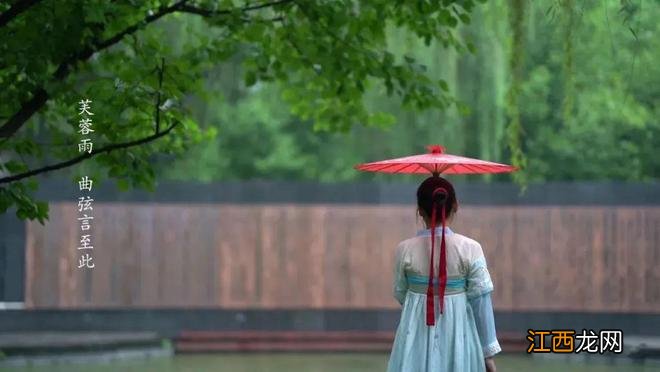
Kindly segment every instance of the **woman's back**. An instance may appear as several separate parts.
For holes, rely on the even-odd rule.
[[[481,247],[478,242],[466,236],[453,232],[450,228],[446,228],[447,273],[448,277],[466,276],[469,265],[481,251]],[[407,273],[423,276],[428,276],[430,255],[430,233],[426,230],[422,230],[415,236],[405,240],[400,243],[398,249],[404,250],[403,254],[407,262],[405,269]],[[436,236],[436,246],[439,246],[440,234],[440,228],[438,228]],[[434,259],[434,264],[437,269],[440,257],[437,254]]]
[[[393,279],[393,295],[403,307],[388,365],[388,372],[481,372],[487,369],[494,371],[494,363],[491,357],[501,350],[496,338],[490,293],[493,289],[493,284],[486,266],[486,262],[481,246],[478,242],[463,235],[455,233],[448,227],[458,209],[458,203],[453,185],[444,178],[435,175],[422,182],[417,191],[418,214],[423,218],[428,229],[419,231],[416,236],[401,242],[397,247]]]
[[[435,301],[435,324],[430,326],[425,323],[430,252],[430,230],[421,230],[416,236],[401,242],[396,250],[393,293],[395,298],[403,305],[401,316],[388,366],[388,371],[485,371],[484,358],[491,356],[501,350],[495,336],[490,296],[493,286],[486,264],[481,245],[476,241],[466,236],[453,232],[448,226],[445,230],[446,248],[446,265],[447,279],[444,299],[444,310],[441,315],[437,301]],[[436,229],[436,246],[439,246],[442,226]],[[439,254],[434,259],[436,269],[439,263]],[[437,289],[437,276],[433,282]]]

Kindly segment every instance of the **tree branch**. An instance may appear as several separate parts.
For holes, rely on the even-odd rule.
[[[71,72],[71,68],[75,63],[86,60],[96,52],[107,48],[119,42],[123,37],[136,31],[144,25],[155,21],[165,15],[176,11],[178,7],[186,3],[189,0],[181,0],[168,7],[164,7],[155,13],[147,17],[142,21],[132,25],[110,38],[97,44],[92,45],[75,54],[60,64],[53,75],[53,79],[57,81],[65,78]],[[32,98],[22,104],[21,108],[0,127],[0,138],[12,136],[32,115],[42,108],[50,97],[43,87],[38,87],[32,94]]]
[[[90,46],[70,57],[59,65],[53,76],[54,81],[63,80],[71,71],[71,67],[77,63],[86,60],[96,52],[103,50],[117,43],[127,35],[134,33],[142,27],[159,19],[165,15],[175,12],[181,12],[201,15],[207,17],[230,14],[232,10],[223,10],[213,11],[186,5],[189,0],[180,0],[170,6],[160,8],[157,12],[147,17],[106,40]],[[39,87],[32,92],[32,98],[22,104],[20,109],[3,124],[0,127],[0,138],[7,137],[11,137],[16,131],[22,127],[28,119],[44,106],[50,97],[43,87]],[[279,0],[256,5],[248,6],[241,9],[242,12],[246,12],[293,2],[293,0]]]
[[[102,153],[105,153],[120,149],[133,147],[147,143],[155,140],[166,135],[177,126],[181,122],[175,122],[165,130],[140,139],[122,143],[112,144],[101,148],[101,149],[84,154],[69,160],[39,168],[14,175],[0,178],[0,184],[13,182],[39,174],[68,167]]]
[[[9,9],[0,15],[0,27],[3,27],[20,14],[28,9],[34,5],[42,1],[43,0],[19,0],[12,5]]]
[[[206,17],[210,17],[214,16],[231,14],[234,10],[211,10],[197,7],[190,5],[184,5],[179,8],[179,11],[188,13],[195,14]],[[242,12],[247,12],[266,8],[285,4],[294,2],[294,0],[277,0],[279,1],[274,1],[245,7],[239,10]]]
[[[99,150],[86,153],[72,159],[15,175],[0,178],[0,184],[13,182],[21,179],[54,170],[65,168],[104,152],[110,152],[118,149],[136,146],[155,140],[167,134],[176,126],[181,122],[177,121],[163,132],[160,131],[160,105],[162,90],[163,75],[165,66],[165,59],[161,56],[161,65],[156,68],[158,72],[158,90],[155,111],[155,117],[156,129],[153,135],[136,140],[117,144],[113,144],[103,147]]]

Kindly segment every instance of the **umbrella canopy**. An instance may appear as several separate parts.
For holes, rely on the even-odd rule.
[[[440,174],[479,174],[512,172],[518,169],[514,166],[448,154],[444,152],[444,147],[439,145],[427,145],[428,153],[356,165],[355,169],[365,171],[389,173],[396,173],[421,174],[425,173]]]

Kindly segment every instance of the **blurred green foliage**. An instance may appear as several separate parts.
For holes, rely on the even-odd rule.
[[[442,143],[449,152],[524,166],[515,179],[519,183],[553,180],[650,180],[659,178],[660,112],[660,45],[657,3],[554,0],[523,2],[516,0],[491,0],[479,5],[473,1],[329,1],[283,0],[270,2],[212,1],[160,1],[41,0],[5,23],[0,22],[0,204],[0,213],[15,205],[19,218],[47,218],[47,205],[31,198],[37,185],[24,172],[78,157],[78,100],[93,99],[95,148],[138,140],[171,128],[168,134],[143,144],[101,153],[62,171],[75,180],[85,174],[98,181],[112,177],[121,188],[138,187],[152,189],[158,178],[210,181],[236,179],[276,179],[338,181],[361,179],[400,180],[406,176],[365,174],[351,168],[357,163],[423,152],[425,144]],[[510,175],[466,177],[470,179],[509,180]],[[0,2],[0,20],[12,8],[7,2]],[[28,114],[16,128],[17,113]]]
[[[244,178],[278,169],[295,176],[303,169],[293,151],[287,150],[287,139],[276,139],[278,152],[259,160],[257,151],[243,151],[251,143],[243,138],[258,138],[262,130],[275,134],[290,121],[289,112],[319,131],[347,132],[355,124],[377,128],[392,122],[391,115],[367,106],[364,99],[366,92],[380,86],[401,105],[416,110],[447,108],[454,102],[443,80],[426,72],[425,66],[410,56],[395,56],[385,38],[389,26],[403,29],[428,44],[434,42],[460,50],[465,48],[455,30],[463,22],[468,22],[475,0],[416,1],[398,0],[351,1],[265,0],[261,2],[225,0],[161,0],[112,2],[100,0],[19,0],[0,3],[0,136],[0,213],[15,205],[19,218],[47,218],[47,209],[33,200],[27,178],[45,170],[58,170],[76,164],[71,173],[72,182],[84,174],[97,181],[110,177],[122,188],[137,187],[152,189],[158,169],[171,168],[174,158],[191,162],[189,177],[211,180],[238,169],[231,177]],[[259,107],[230,95],[237,87],[223,86],[222,92],[208,89],[208,74],[220,65],[233,65],[229,72],[241,76],[241,89],[272,84],[278,88],[273,100]],[[85,158],[78,154],[77,101],[91,98],[94,117],[92,139],[97,152]],[[287,111],[278,122],[270,119],[274,106],[286,105]],[[245,108],[244,112],[217,112],[225,104]],[[184,157],[192,148],[204,155],[203,161]],[[219,120],[233,120],[235,127],[228,130]],[[224,142],[237,141],[228,148],[216,148]],[[223,133],[212,141],[220,127]],[[198,120],[201,115],[213,120]],[[233,168],[222,167],[229,162]]]
[[[473,10],[470,25],[459,26],[458,35],[463,43],[475,46],[473,53],[458,52],[433,41],[429,46],[406,30],[394,27],[387,29],[387,47],[396,57],[409,56],[422,63],[430,76],[441,77],[459,103],[446,110],[406,110],[381,87],[367,89],[364,100],[367,106],[392,115],[394,124],[381,127],[355,126],[346,132],[308,131],[313,119],[304,120],[295,114],[296,103],[287,101],[287,83],[264,84],[248,87],[237,77],[240,67],[237,61],[216,66],[207,82],[213,102],[202,108],[199,120],[218,127],[219,134],[215,140],[193,149],[192,154],[164,172],[171,178],[212,180],[257,178],[302,179],[332,181],[360,179],[400,180],[404,177],[355,172],[351,167],[356,163],[423,152],[427,143],[444,144],[450,152],[505,162],[513,162],[511,137],[506,133],[513,113],[518,112],[521,129],[519,144],[525,167],[522,173],[524,182],[540,182],[548,180],[651,180],[660,177],[660,160],[656,150],[660,145],[660,63],[659,6],[651,4],[639,9],[640,3],[550,1],[528,2],[520,18],[511,13],[515,1],[493,0]],[[507,108],[507,96],[517,83],[517,103],[513,110]],[[520,27],[522,49],[515,49],[513,27]],[[510,175],[471,176],[467,179],[510,179]],[[511,69],[519,63],[521,71],[519,81],[514,81]]]

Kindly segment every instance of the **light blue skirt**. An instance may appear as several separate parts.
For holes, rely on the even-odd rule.
[[[467,299],[465,292],[444,295],[444,313],[440,315],[437,294],[435,304],[435,326],[426,326],[426,294],[408,290],[403,305],[401,314],[387,368],[387,372],[485,372],[485,366],[484,357],[476,327],[472,309]]]

